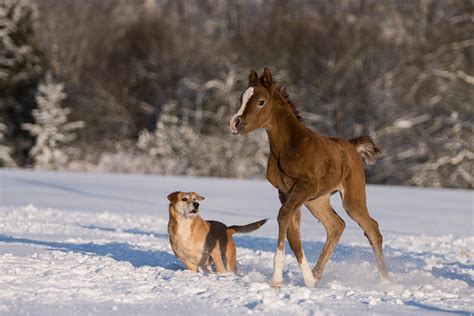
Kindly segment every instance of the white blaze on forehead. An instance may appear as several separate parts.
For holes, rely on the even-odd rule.
[[[253,87],[249,87],[243,94],[242,98],[242,102],[241,106],[239,110],[236,114],[235,116],[238,116],[243,115],[244,112],[247,104],[251,97],[252,97],[254,90],[254,88]]]
[[[242,99],[242,103],[240,108],[236,114],[232,117],[229,123],[229,126],[232,133],[238,133],[238,130],[235,123],[236,122],[236,118],[240,116],[244,113],[246,106],[248,102],[252,96],[254,91],[254,87],[249,87],[243,94]]]

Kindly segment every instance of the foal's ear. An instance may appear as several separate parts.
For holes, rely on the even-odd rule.
[[[178,198],[178,196],[180,192],[181,191],[176,191],[172,193],[171,193],[167,196],[168,200],[172,203],[176,203]]]
[[[271,87],[273,82],[272,80],[272,76],[271,72],[269,68],[265,67],[264,70],[264,72],[262,78],[263,85],[268,88],[270,88]]]
[[[255,70],[252,69],[250,72],[249,77],[249,86],[253,87],[254,86],[258,83],[258,76]]]

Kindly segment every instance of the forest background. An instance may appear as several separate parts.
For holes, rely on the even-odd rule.
[[[367,168],[368,183],[440,187],[473,188],[474,5],[472,1],[453,0],[439,1],[427,0],[407,1],[385,0],[324,1],[156,0],[133,1],[123,0],[84,1],[66,0],[0,0],[0,166],[52,170],[70,170],[252,178],[264,177],[269,148],[264,130],[245,136],[231,136],[227,129],[228,118],[239,108],[239,95],[247,85],[248,72],[252,68],[261,72],[264,66],[270,67],[277,81],[284,84],[308,127],[322,134],[350,138],[365,134],[371,135],[383,152],[376,164]]]

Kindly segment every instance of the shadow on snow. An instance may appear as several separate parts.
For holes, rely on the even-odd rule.
[[[153,202],[120,196],[110,194],[106,194],[100,193],[79,189],[69,186],[62,184],[55,183],[46,181],[35,180],[13,179],[17,182],[20,182],[25,184],[30,185],[45,187],[49,187],[49,188],[83,196],[106,199],[109,200],[118,200],[120,201],[138,203],[148,205],[156,206],[157,204]]]
[[[148,266],[157,267],[157,266],[173,270],[182,270],[183,266],[173,254],[165,251],[150,251],[138,249],[132,245],[125,243],[119,243],[115,242],[104,244],[87,243],[81,244],[69,243],[63,242],[45,241],[13,237],[0,234],[0,242],[11,243],[19,243],[49,247],[51,250],[70,251],[87,254],[110,257],[118,261],[127,261],[135,267]]]
[[[141,235],[160,238],[163,239],[167,239],[169,238],[167,233],[159,233],[151,231],[145,231],[138,229],[134,228],[128,229],[122,229],[112,228],[95,225],[80,225],[80,227],[88,229],[98,230],[102,231],[118,233],[119,232],[127,233],[135,235]]]
[[[451,310],[428,305],[419,302],[413,301],[404,301],[405,305],[414,307],[426,310],[427,311],[435,312],[448,313],[455,315],[472,315],[473,313],[472,311],[456,310]]]

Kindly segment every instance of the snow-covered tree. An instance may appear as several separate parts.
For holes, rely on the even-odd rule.
[[[180,120],[176,112],[178,107],[174,101],[164,105],[160,116],[156,124],[156,129],[152,132],[145,130],[141,131],[138,141],[138,147],[149,154],[158,158],[163,173],[171,174],[177,171],[186,173],[187,166],[189,166],[188,158],[193,154],[194,149],[199,141],[199,137],[194,131],[187,120]]]
[[[5,143],[5,134],[7,130],[7,126],[1,122],[0,123],[0,166],[13,167],[17,165],[15,163],[11,156],[11,148],[8,147]]]
[[[28,131],[36,140],[34,147],[30,151],[30,155],[34,158],[35,167],[41,169],[57,169],[63,167],[68,160],[67,148],[67,144],[74,140],[76,136],[74,130],[84,127],[84,122],[80,121],[73,122],[69,122],[67,117],[70,112],[70,109],[62,107],[61,102],[67,97],[63,90],[63,84],[54,83],[48,78],[45,83],[40,84],[36,98],[38,108],[33,111],[33,115],[35,122],[34,124],[23,124],[23,128]]]
[[[156,129],[152,132],[145,130],[140,133],[137,145],[140,149],[156,159],[161,174],[180,174],[204,176],[253,177],[261,175],[265,169],[267,161],[268,147],[267,137],[263,131],[250,135],[239,137],[231,136],[227,131],[219,133],[200,134],[195,131],[192,124],[186,117],[185,112],[178,116],[176,103],[172,102],[164,106],[156,125]]]
[[[2,0],[0,3],[0,88],[5,89],[2,94],[8,92],[7,90],[15,89],[18,85],[29,81],[40,73],[41,69],[40,64],[40,58],[37,50],[32,43],[32,38],[34,31],[37,12],[35,5],[30,0]]]
[[[22,130],[21,125],[32,120],[31,111],[36,107],[34,97],[35,92],[42,73],[42,67],[41,54],[35,44],[35,34],[37,19],[37,9],[35,3],[29,0],[0,0],[0,114],[9,132],[9,142],[13,150],[18,156],[32,146],[32,138]],[[21,156],[17,161],[21,162]]]

